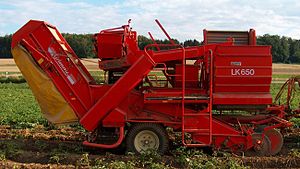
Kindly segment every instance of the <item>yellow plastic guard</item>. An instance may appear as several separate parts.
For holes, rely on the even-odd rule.
[[[16,64],[22,73],[34,95],[38,103],[45,118],[52,123],[57,124],[65,124],[74,122],[79,120],[78,118],[70,106],[59,92],[52,81],[45,73],[35,62],[32,57],[27,50],[22,47],[23,46],[18,45],[12,49],[12,53]],[[42,63],[42,60],[38,61]]]

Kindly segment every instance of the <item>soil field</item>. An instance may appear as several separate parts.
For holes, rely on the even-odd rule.
[[[245,157],[223,152],[212,153],[211,151],[198,149],[186,149],[180,146],[180,136],[170,132],[170,138],[172,145],[169,153],[162,157],[156,154],[137,156],[130,154],[125,154],[124,148],[120,148],[112,150],[103,150],[87,148],[81,144],[85,137],[85,133],[81,127],[77,125],[56,127],[48,124],[46,120],[41,115],[40,110],[27,84],[25,83],[18,84],[10,83],[0,83],[0,164],[0,168],[248,168],[300,168],[300,128],[299,130],[300,121],[295,121],[295,128],[285,131],[285,142],[282,150],[278,155],[271,157]],[[273,95],[279,90],[280,84],[274,84],[271,91]],[[300,102],[298,97],[297,102]]]
[[[273,74],[286,75],[299,75],[300,73],[300,65],[283,64],[282,64],[273,64]]]
[[[12,59],[0,59],[0,72],[13,72],[18,73],[21,71],[18,68],[15,64],[14,60]],[[96,59],[85,59],[80,61],[82,61],[82,62],[86,67],[89,71],[99,71],[98,64],[98,60]]]
[[[224,168],[232,166],[229,164],[234,162],[240,165],[244,168],[248,167],[253,168],[300,168],[300,152],[292,150],[300,149],[300,129],[293,129],[287,131],[283,150],[278,155],[270,157],[246,157],[223,153],[219,153],[216,155],[210,155],[207,152],[203,153],[197,149],[185,149],[184,152],[195,152],[190,154],[185,154],[184,158],[180,155],[181,151],[175,145],[168,155],[166,155],[157,159],[151,156],[147,157],[130,155],[124,155],[124,151],[121,148],[113,150],[100,150],[90,149],[81,145],[81,141],[85,138],[83,133],[73,128],[66,127],[58,129],[47,129],[42,126],[37,126],[31,129],[12,129],[8,126],[0,126],[0,146],[7,158],[0,161],[0,168],[127,168],[152,168],[154,163],[159,168],[193,168],[194,164],[190,164],[188,159],[198,161],[200,166],[201,162],[205,161],[212,161],[212,167],[216,164],[225,164]],[[222,168],[224,167],[216,165],[214,168]],[[149,164],[149,159],[152,163]]]

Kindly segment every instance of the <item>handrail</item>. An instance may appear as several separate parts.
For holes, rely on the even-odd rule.
[[[144,47],[144,52],[149,56],[151,55],[147,52],[150,50],[147,50],[151,47],[158,47],[156,46],[161,47],[175,47],[184,48],[182,45],[178,44],[149,44]],[[152,49],[151,51],[153,51]]]
[[[209,89],[210,95],[209,93],[210,97],[209,110],[209,121],[210,125],[209,126],[210,130],[209,137],[210,135],[209,140],[209,144],[213,143],[212,142],[212,112],[213,96],[213,58],[214,60],[213,55],[213,51],[211,50],[209,50],[210,56],[210,73],[209,71],[210,75],[210,91]]]
[[[184,53],[184,56],[185,54],[185,49],[182,45],[178,44],[159,44],[155,43],[157,44],[149,44],[144,47],[144,52],[147,56],[147,57],[152,59],[152,58],[148,51],[150,50],[147,50],[151,47],[155,47],[160,49],[161,50],[159,47],[178,47],[182,49]],[[167,79],[167,81],[168,81],[170,82],[169,76],[170,77],[174,77],[181,76],[183,75],[175,75],[177,74],[172,75],[167,73],[167,67],[165,63],[155,63],[155,66],[159,65],[163,65],[163,72]],[[183,57],[185,60],[185,56]],[[151,51],[153,51],[152,49]]]
[[[182,83],[182,92],[181,90],[182,98],[181,102],[182,114],[182,142],[184,146],[206,146],[211,144],[212,142],[212,107],[213,87],[213,52],[210,48],[209,53],[209,58],[208,56],[209,61],[208,62],[206,62],[210,64],[208,68],[210,74],[209,87],[210,88],[209,93],[209,97],[210,99],[208,107],[209,114],[209,143],[207,144],[200,143],[196,144],[185,143],[185,137],[184,133],[185,129],[184,119],[185,121],[184,115],[185,117],[185,67],[186,63],[185,58],[185,48],[181,45],[175,44],[177,45],[169,44],[148,44],[144,49],[145,54],[149,57],[151,58],[150,54],[149,54],[147,49],[150,47],[154,47],[161,46],[165,47],[172,46],[178,46],[182,49],[183,53],[182,58]],[[156,63],[156,65],[160,64],[164,65],[164,72],[166,69],[166,65],[163,63]],[[177,75],[172,75],[175,76],[179,76]]]
[[[185,136],[184,132],[185,128],[185,121],[184,123],[185,117],[184,119],[185,111],[185,67],[186,63],[185,58],[185,48],[181,48],[183,49],[182,64],[182,106],[181,104],[182,110],[182,141],[184,145],[185,143]]]
[[[208,107],[209,115],[209,134],[208,132],[209,138],[209,142],[208,144],[200,143],[192,144],[194,143],[185,143],[184,140],[184,132],[182,134],[182,142],[184,146],[196,147],[200,146],[204,146],[211,145],[212,143],[212,108],[213,86],[213,51],[211,50],[209,50],[209,53],[210,55],[208,59],[210,59],[210,65],[209,69],[210,77],[210,82],[209,97],[210,99]],[[204,113],[203,115],[205,115]],[[183,130],[184,131],[184,127]]]

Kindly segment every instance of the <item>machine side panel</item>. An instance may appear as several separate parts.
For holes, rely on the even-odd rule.
[[[219,46],[216,50],[216,54],[214,60],[214,104],[272,104],[272,98],[270,94],[270,88],[272,77],[272,58],[269,46]],[[251,95],[261,96],[263,97],[247,97]]]

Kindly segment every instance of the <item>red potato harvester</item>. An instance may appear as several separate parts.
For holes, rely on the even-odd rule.
[[[270,89],[272,77],[272,58],[270,46],[256,46],[256,36],[254,30],[246,31],[214,31],[204,30],[204,42],[199,46],[183,47],[172,40],[160,23],[156,21],[169,40],[171,44],[157,44],[150,33],[153,43],[141,50],[138,46],[137,35],[128,24],[120,27],[104,30],[94,35],[96,52],[99,59],[99,68],[105,72],[105,83],[98,85],[56,27],[43,21],[31,20],[13,35],[12,46],[12,53],[16,63],[25,78],[41,108],[44,117],[54,124],[66,124],[79,121],[89,134],[83,145],[102,148],[117,148],[124,140],[128,151],[140,153],[149,149],[154,149],[162,154],[168,151],[169,139],[166,131],[167,127],[182,133],[182,145],[189,147],[198,147],[209,146],[215,149],[223,149],[235,152],[247,152],[259,155],[275,155],[282,149],[283,137],[279,130],[293,125],[285,119],[291,113],[299,113],[299,110],[291,110],[289,105],[273,104]],[[293,86],[300,79],[295,77],[284,85]],[[280,98],[280,92],[276,99]]]

